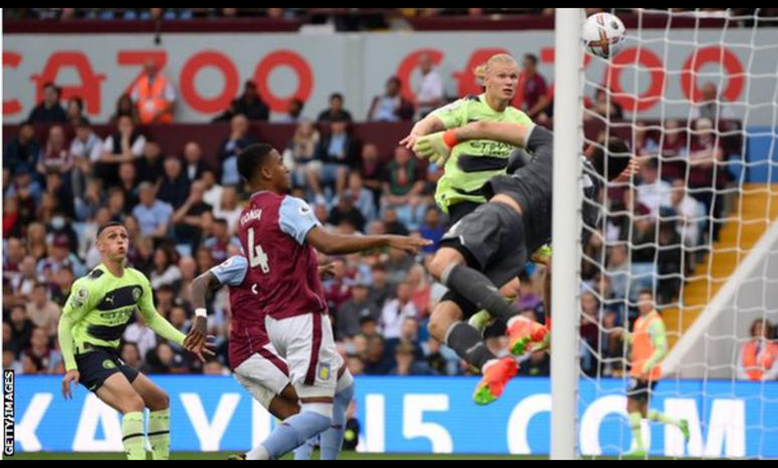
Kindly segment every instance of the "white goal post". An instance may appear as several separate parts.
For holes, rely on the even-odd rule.
[[[583,15],[582,8],[562,8],[556,10],[555,27],[555,48],[554,155],[553,243],[554,249],[552,285],[553,329],[551,347],[551,385],[552,405],[551,428],[551,459],[574,459],[578,456],[577,443],[579,355],[579,292],[581,257],[580,243],[581,223],[580,208],[582,195],[579,190],[566,189],[580,186],[581,167],[579,161],[583,138],[582,129],[582,50],[580,36]]]

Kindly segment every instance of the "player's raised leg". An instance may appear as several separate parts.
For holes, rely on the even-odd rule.
[[[144,414],[145,404],[143,399],[133,387],[132,385],[122,373],[115,373],[107,379],[95,393],[103,402],[123,414],[122,427],[122,440],[127,458],[131,460],[146,460]]]
[[[332,428],[333,408],[337,383],[337,371],[340,367],[329,318],[322,314],[312,313],[278,320],[268,319],[268,331],[274,344],[281,354],[285,356],[289,366],[290,378],[300,399],[301,413],[289,418],[276,428],[267,439],[246,455],[248,460],[263,460],[276,459],[293,450],[312,438]]]
[[[152,456],[154,460],[168,460],[170,453],[170,419],[169,398],[168,394],[161,389],[150,380],[144,374],[139,374],[131,385],[144,401],[145,407],[149,409],[148,432],[147,436],[152,450]]]

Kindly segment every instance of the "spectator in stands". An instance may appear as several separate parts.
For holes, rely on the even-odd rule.
[[[406,281],[411,289],[411,299],[418,313],[418,318],[423,319],[428,317],[430,312],[431,290],[430,282],[423,265],[419,264],[415,264],[410,270]]]
[[[620,121],[624,119],[623,108],[619,103],[615,101],[611,93],[605,89],[598,87],[595,92],[594,98],[593,109],[591,109],[605,121]]]
[[[27,120],[32,123],[48,123],[59,122],[63,123],[67,121],[67,114],[60,104],[61,98],[61,89],[57,86],[50,82],[43,85],[43,101],[32,109]]]
[[[111,119],[111,123],[115,125],[121,117],[125,116],[130,118],[132,122],[136,124],[140,123],[140,119],[137,106],[134,103],[130,95],[125,93],[121,95],[117,101],[115,111]]]
[[[50,127],[47,141],[45,146],[42,150],[38,159],[37,170],[40,174],[44,175],[51,171],[55,171],[61,173],[66,173],[72,169],[74,164],[74,159],[69,152],[63,127],[59,125],[55,125]]]
[[[416,355],[414,347],[410,344],[406,343],[400,343],[395,350],[395,355],[396,367],[389,371],[389,375],[401,377],[404,376],[427,376],[431,375],[430,369],[427,366],[426,362],[416,360]]]
[[[288,106],[288,110],[286,114],[279,118],[279,123],[295,123],[299,122],[302,118],[302,113],[304,109],[305,103],[301,100],[296,98],[291,100]]]
[[[120,116],[117,122],[117,130],[104,140],[102,155],[99,161],[95,166],[95,175],[103,181],[106,187],[110,187],[118,184],[118,168],[120,164],[127,162],[133,162],[143,154],[146,143],[146,139],[136,128],[131,118],[127,116]]]
[[[378,263],[371,267],[371,281],[369,297],[372,302],[376,304],[379,308],[383,308],[386,302],[394,297],[396,289],[389,283],[386,265]]]
[[[21,362],[16,359],[16,355],[12,350],[8,349],[6,344],[3,348],[3,369],[10,370],[14,371],[17,375],[22,375],[24,372],[24,368]],[[7,326],[4,322],[4,331]]]
[[[342,94],[338,93],[332,93],[329,99],[329,107],[318,115],[318,122],[330,122],[341,121],[350,122],[353,120],[350,112],[344,108],[344,98]]]
[[[664,305],[673,302],[680,292],[681,282],[681,275],[685,273],[683,268],[684,262],[684,251],[681,237],[678,233],[675,220],[662,219],[659,223],[657,241],[657,252],[656,259],[658,276],[657,291],[657,302]]]
[[[439,73],[434,67],[433,59],[430,54],[425,53],[420,56],[419,61],[419,67],[422,77],[421,81],[415,91],[416,95],[417,119],[421,119],[443,104],[444,100],[444,93],[443,82]]]
[[[162,239],[166,237],[168,232],[169,222],[174,212],[172,206],[156,198],[156,190],[152,184],[148,182],[142,182],[139,187],[139,194],[140,204],[133,208],[132,213],[140,225],[141,233],[144,237],[151,237],[155,239]]]
[[[158,65],[150,58],[145,64],[143,73],[132,88],[130,96],[136,107],[141,124],[164,123],[172,123],[176,97],[175,90],[171,82],[160,70]]]
[[[385,178],[384,169],[384,165],[377,145],[373,143],[365,143],[362,149],[361,156],[359,163],[359,170],[365,187],[373,192],[374,198],[378,203],[383,192],[383,186]]]
[[[16,136],[8,144],[3,155],[3,167],[11,169],[11,176],[15,173],[18,168],[24,166],[29,169],[34,168],[40,153],[40,146],[35,136],[35,129],[31,122],[25,121],[21,125]]]
[[[611,247],[607,260],[606,274],[610,281],[610,289],[615,297],[623,299],[628,297],[630,282],[629,254],[626,244],[620,243]]]
[[[224,189],[221,185],[217,183],[217,179],[215,171],[209,168],[203,172],[201,179],[205,185],[205,190],[204,201],[216,209],[221,205]]]
[[[435,205],[431,205],[426,209],[424,221],[419,227],[420,234],[426,239],[433,241],[433,244],[424,248],[423,252],[427,254],[432,254],[437,250],[440,242],[446,230],[445,225],[441,219],[441,214],[439,210]]]
[[[236,99],[232,101],[229,109],[222,120],[229,120],[233,115],[243,114],[251,121],[269,121],[270,110],[266,103],[261,98],[258,91],[256,83],[252,80],[245,81],[243,94]]]
[[[736,367],[738,380],[763,381],[771,381],[778,380],[778,343],[772,337],[773,325],[761,318],[753,321],[749,330],[750,338],[741,348],[738,354]]]
[[[176,263],[177,254],[167,245],[161,245],[154,251],[154,262],[153,269],[149,277],[152,288],[155,290],[164,285],[172,286],[181,279],[181,273]]]
[[[397,298],[386,303],[381,313],[379,324],[383,337],[388,340],[397,339],[401,338],[401,329],[403,321],[407,318],[419,316],[418,310],[412,300],[412,286],[407,282],[401,282],[397,287]]]
[[[202,150],[199,144],[194,141],[190,141],[185,145],[183,153],[184,159],[184,173],[189,183],[190,184],[197,180],[201,179],[204,172],[209,169],[208,164],[202,159]]]
[[[89,119],[84,115],[84,103],[82,97],[75,96],[70,98],[67,102],[67,106],[66,110],[67,120],[71,125],[75,125],[75,123]]]
[[[32,334],[35,327],[34,323],[27,317],[25,305],[17,304],[12,307],[9,321],[11,337],[9,343],[11,348],[18,355],[20,351],[27,349],[30,345]]]
[[[43,276],[48,282],[52,281],[55,274],[63,267],[69,267],[77,277],[81,277],[87,274],[86,269],[82,262],[76,255],[70,238],[66,235],[62,234],[54,235],[53,241],[49,250],[49,255],[45,258],[39,261],[37,267],[38,274]]]
[[[231,246],[237,249],[241,248],[240,239],[235,235],[231,231],[227,220],[219,218],[214,220],[208,237],[203,243],[203,247],[207,249],[215,262],[220,263],[228,259],[231,255],[230,250]]]
[[[30,343],[30,347],[22,352],[21,358],[24,374],[31,375],[39,374],[40,375],[64,373],[64,365],[61,354],[50,346],[50,340],[46,330],[42,328],[35,328],[32,333]]]
[[[393,209],[397,211],[397,216],[402,224],[412,229],[416,226],[418,222],[423,216],[418,213],[422,201],[420,197],[421,193],[424,188],[424,181],[419,172],[419,165],[418,161],[407,148],[398,145],[395,149],[394,159],[388,166],[386,173],[386,180],[384,184],[384,210]]]
[[[157,142],[151,141],[147,141],[144,147],[142,157],[135,159],[135,164],[139,182],[149,182],[156,185],[160,179],[164,170],[164,165],[161,147]]]
[[[179,158],[172,156],[168,156],[164,162],[164,172],[157,196],[160,200],[169,204],[176,210],[180,208],[184,203],[189,195],[191,185],[187,177],[182,168],[182,163]]]
[[[412,119],[415,111],[413,104],[401,95],[402,83],[398,77],[394,76],[389,78],[386,84],[385,93],[380,96],[375,96],[372,102],[367,119],[369,121],[379,121],[390,122],[407,121]]]
[[[682,237],[684,245],[690,248],[698,246],[701,242],[703,225],[706,215],[704,206],[692,197],[688,195],[685,182],[681,179],[677,179],[673,181],[673,188],[671,198],[671,203],[677,222],[677,226],[678,234]]]
[[[367,221],[358,208],[354,206],[353,199],[345,194],[336,198],[336,203],[330,212],[329,217],[329,221],[334,225],[340,227],[343,223],[347,223],[354,230],[363,232]]]
[[[686,179],[687,164],[685,159],[686,143],[687,140],[679,127],[678,121],[670,119],[665,121],[662,133],[658,142],[647,137],[645,148],[645,152],[650,155],[658,155],[661,159],[661,178],[668,181],[676,179]]]
[[[353,171],[349,174],[348,181],[348,187],[341,197],[350,199],[351,205],[358,209],[366,223],[370,223],[377,218],[376,207],[376,202],[372,191],[364,187],[364,185],[361,174],[357,171]],[[360,227],[359,231],[364,231]],[[336,204],[340,201],[337,199]]]
[[[126,365],[134,369],[139,369],[143,366],[142,357],[140,351],[138,347],[135,343],[125,342],[120,346],[119,353],[120,358],[124,363]]]
[[[384,338],[379,335],[371,335],[367,337],[367,345],[366,356],[364,360],[364,373],[367,375],[372,375],[376,376],[387,375],[395,365],[392,357],[386,353],[386,348]]]
[[[240,114],[233,117],[231,121],[230,137],[223,143],[219,152],[219,160],[222,165],[222,170],[221,185],[228,186],[232,185],[242,187],[242,182],[239,174],[237,170],[237,157],[243,149],[256,142],[256,138],[248,132],[249,128],[249,122],[245,115]]]
[[[547,93],[547,88],[545,78],[537,72],[538,58],[532,54],[527,54],[523,56],[522,67],[522,71],[518,88],[520,93],[522,102],[521,108],[530,118],[541,122],[548,119],[545,111],[550,102]]]
[[[174,227],[176,240],[178,244],[179,250],[184,255],[190,255],[202,239],[202,215],[206,212],[212,211],[212,207],[204,202],[205,184],[201,181],[195,181],[191,186],[188,198],[175,212],[172,218],[172,222]]]
[[[53,337],[57,334],[57,329],[60,312],[59,306],[49,298],[49,289],[45,283],[37,283],[34,287],[31,299],[26,305],[26,314],[36,327],[45,330],[49,337]]]
[[[342,304],[337,310],[336,330],[338,339],[352,338],[361,332],[361,323],[364,318],[369,317],[377,322],[380,315],[380,308],[370,299],[370,283],[361,277],[357,281],[351,291],[352,293],[351,298]]]
[[[87,161],[91,163],[95,163],[99,162],[103,149],[103,141],[93,130],[91,125],[88,120],[80,119],[73,122],[75,130],[75,137],[71,142],[69,150],[70,154],[76,161],[80,160]]]
[[[692,106],[690,117],[691,120],[707,119],[716,124],[723,120],[728,120],[737,118],[731,108],[724,104],[722,99],[719,95],[716,85],[711,82],[706,82],[700,89],[700,100]]]
[[[107,206],[110,213],[110,219],[121,220],[125,219],[127,215],[132,213],[134,208],[126,202],[124,190],[117,186],[111,187],[108,192],[108,202]],[[140,185],[139,187],[139,195],[141,194]]]
[[[216,206],[213,211],[215,218],[225,220],[227,223],[228,229],[230,233],[237,233],[239,219],[243,208],[239,203],[237,191],[235,187],[224,187],[220,205]]]
[[[299,187],[305,187],[310,177],[315,177],[315,171],[311,171],[312,167],[316,166],[316,163],[310,166],[308,165],[314,162],[320,139],[320,134],[312,122],[305,120],[301,120],[298,124],[291,142],[284,152],[284,159],[286,164],[291,170],[293,183]]]
[[[715,219],[722,219],[724,198],[719,189],[723,187],[727,177],[723,164],[725,157],[725,152],[711,120],[703,118],[696,121],[696,138],[692,138],[689,148],[687,159],[690,167],[688,181],[689,188],[694,189],[692,196],[705,205],[706,213],[712,213]],[[720,228],[720,223],[714,223],[714,239],[717,239]]]
[[[310,187],[316,197],[316,203],[322,204],[326,202],[323,189],[324,185],[334,185],[336,195],[340,195],[344,191],[349,170],[354,165],[358,148],[358,144],[348,132],[349,120],[339,118],[329,121],[330,132],[319,144],[316,153],[316,159],[322,165],[311,167],[311,175],[309,179]]]
[[[650,158],[641,160],[641,165],[640,176],[642,181],[637,188],[638,198],[641,204],[645,205],[649,210],[651,216],[658,218],[661,209],[671,207],[671,196],[672,188],[669,183],[659,178],[657,159]]]
[[[137,175],[137,171],[134,164],[128,162],[121,164],[119,170],[120,188],[124,191],[126,203],[130,206],[134,206],[138,204],[139,200],[137,188],[139,183]]]

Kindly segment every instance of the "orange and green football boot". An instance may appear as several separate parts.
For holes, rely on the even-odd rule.
[[[483,378],[476,388],[473,397],[474,402],[479,405],[487,405],[492,403],[498,399],[503,393],[508,382],[515,377],[518,371],[518,366],[513,357],[506,357],[499,360],[488,363],[483,369]]]
[[[544,343],[548,330],[544,325],[520,316],[511,320],[508,325],[507,335],[509,336],[509,350],[511,354],[518,357],[530,350],[535,344]]]

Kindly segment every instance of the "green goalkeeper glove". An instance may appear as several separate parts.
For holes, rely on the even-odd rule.
[[[416,142],[414,146],[414,151],[418,157],[428,159],[437,166],[442,167],[450,156],[451,150],[458,142],[453,130],[444,132],[440,132],[420,137]]]

